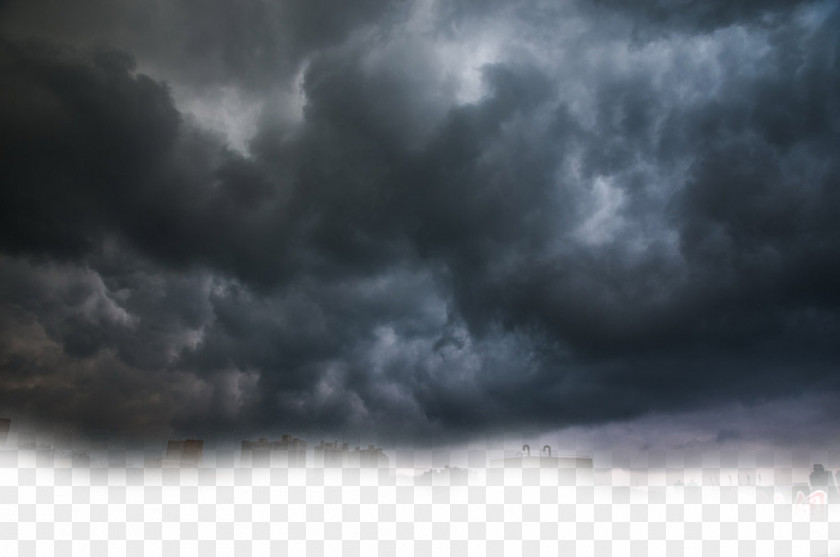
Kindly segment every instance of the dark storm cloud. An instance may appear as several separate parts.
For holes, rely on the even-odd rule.
[[[40,43],[12,43],[5,40],[0,46],[0,66],[3,78],[2,104],[2,181],[15,187],[4,188],[2,194],[2,240],[4,249],[14,252],[31,250],[78,255],[91,248],[91,234],[109,219],[109,205],[122,204],[155,169],[170,150],[178,123],[178,113],[172,106],[165,89],[145,76],[130,77],[131,58],[112,52],[98,52],[90,60]]]
[[[511,426],[536,429],[628,419],[649,411],[670,412],[793,395],[811,390],[837,392],[840,263],[839,191],[838,12],[834,4],[711,3],[681,11],[664,2],[622,10],[604,3],[537,6],[370,2],[360,7],[254,2],[243,6],[172,4],[164,16],[131,3],[92,19],[95,3],[84,4],[66,24],[34,19],[26,5],[11,2],[3,31],[12,37],[41,36],[38,41],[4,40],[0,46],[0,181],[0,231],[5,405],[29,409],[65,392],[68,397],[53,415],[91,428],[90,397],[121,388],[121,403],[103,412],[113,429],[247,432],[291,427],[301,431],[377,431],[384,435],[462,434]],[[297,78],[304,107],[295,122],[266,109],[244,154],[182,112],[165,84],[135,70],[133,58],[110,46],[132,49],[140,67],[196,87],[229,82],[267,99]],[[158,409],[153,419],[133,414],[147,403]],[[90,49],[80,37],[89,32],[103,46]],[[56,46],[50,35],[81,46]]]
[[[650,33],[697,31],[708,31],[727,26],[748,24],[771,25],[777,24],[779,19],[789,17],[797,7],[808,2],[801,0],[744,0],[729,2],[722,0],[714,0],[706,2],[687,2],[680,0],[644,0],[640,2],[626,3],[613,0],[594,0],[583,4],[596,9],[596,13],[609,16],[613,12],[631,16],[635,24],[634,31],[640,36],[646,36]]]
[[[182,77],[205,84],[233,81],[240,85],[266,86],[294,71],[302,59],[312,50],[340,43],[351,33],[387,12],[400,12],[399,7],[383,0],[362,0],[351,5],[330,0],[315,0],[307,3],[248,0],[232,4],[223,0],[204,1],[184,0],[154,4],[134,0],[117,4],[102,0],[85,0],[71,3],[8,1],[1,5],[4,23],[0,27],[10,36],[17,38],[36,37],[54,39],[90,46],[105,44],[130,51],[162,71],[169,77]]]
[[[110,51],[75,51],[33,43],[3,43],[2,70],[4,79],[3,126],[0,138],[4,160],[0,172],[0,179],[15,186],[2,190],[2,245],[8,252],[41,254],[51,257],[78,257],[99,249],[104,238],[114,234],[173,266],[208,259],[256,280],[266,269],[281,273],[284,224],[259,215],[272,210],[276,195],[260,170],[217,142],[182,123],[165,86],[131,70],[131,59]],[[261,258],[267,249],[275,252],[276,258]]]

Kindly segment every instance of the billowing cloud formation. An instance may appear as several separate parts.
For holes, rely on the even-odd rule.
[[[9,1],[0,5],[0,183],[1,402],[6,408],[96,431],[121,433],[294,431],[373,432],[386,436],[466,435],[505,428],[552,429],[820,392],[837,394],[840,262],[840,99],[838,9],[834,3],[714,2],[686,10],[672,2],[648,2],[629,9],[607,3],[368,2],[361,4],[267,2],[170,3],[165,10],[128,2],[105,9],[92,0],[70,8]]]

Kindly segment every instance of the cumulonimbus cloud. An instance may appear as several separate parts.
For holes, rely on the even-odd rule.
[[[141,384],[120,408],[102,412],[113,431],[136,431],[146,402],[154,400],[156,430],[375,430],[390,436],[469,433],[511,426],[547,428],[627,419],[651,411],[672,412],[836,388],[839,263],[838,132],[837,9],[828,3],[711,3],[693,23],[663,2],[624,10],[601,2],[548,6],[370,2],[356,11],[327,2],[305,7],[283,3],[250,3],[230,22],[220,4],[191,14],[189,2],[177,2],[163,14],[129,3],[97,22],[83,8],[53,28],[20,3],[7,1],[0,48],[0,230],[3,338],[2,404],[23,412],[52,396],[65,396],[58,416],[90,429],[89,399],[75,384],[96,385],[95,393]],[[187,97],[204,88],[231,87],[260,106],[252,138],[236,150],[181,107]],[[167,24],[153,29],[140,24],[142,15]]]

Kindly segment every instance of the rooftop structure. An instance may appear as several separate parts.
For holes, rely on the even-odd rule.
[[[525,444],[522,449],[514,455],[498,460],[491,461],[491,465],[514,466],[550,468],[585,469],[590,470],[593,468],[593,461],[591,457],[576,456],[552,456],[551,446],[545,445],[540,453],[532,455],[531,450],[529,445]]]
[[[382,448],[378,448],[373,445],[369,445],[367,448],[363,449],[356,447],[351,456],[351,464],[356,464],[361,467],[380,468],[386,468],[389,464],[389,460]]]
[[[255,441],[247,440],[242,441],[241,450],[241,455],[244,462],[257,466],[267,466],[274,465],[300,467],[306,466],[307,441],[284,434],[280,440],[270,441],[264,437]]]

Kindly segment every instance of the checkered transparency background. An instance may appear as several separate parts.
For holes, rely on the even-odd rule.
[[[764,500],[756,486],[688,487],[605,485],[587,469],[562,470],[536,467],[475,467],[466,472],[449,468],[418,478],[398,469],[249,467],[230,454],[227,458],[205,458],[200,467],[190,468],[134,462],[115,452],[98,461],[81,463],[50,450],[0,449],[0,555],[131,555],[142,556],[165,555],[425,555],[606,555],[840,555],[840,514],[834,505],[816,507]]]

